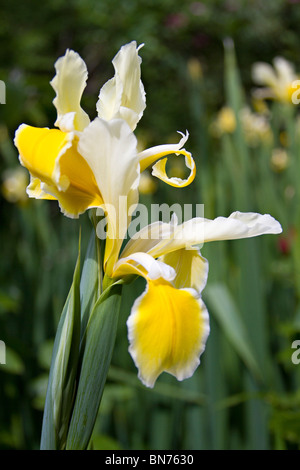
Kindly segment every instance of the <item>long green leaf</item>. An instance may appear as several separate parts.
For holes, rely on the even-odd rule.
[[[84,347],[81,369],[75,403],[69,429],[66,448],[70,450],[83,450],[87,448],[93,430],[109,368],[113,351],[117,329],[118,318],[121,300],[121,285],[111,285],[101,296],[95,306],[91,315],[86,329],[83,348]]]
[[[41,441],[41,450],[58,450],[64,448],[74,396],[75,384],[79,354],[80,326],[80,295],[79,291],[80,275],[80,249],[74,273],[73,280],[58,326],[54,344],[50,369],[44,412]]]
[[[99,296],[98,294],[99,274],[99,266],[97,257],[98,255],[97,246],[97,242],[95,230],[92,230],[87,250],[83,264],[80,285],[81,311],[81,338],[84,334],[85,328],[88,322],[89,317],[92,310]]]
[[[263,374],[259,366],[249,340],[247,332],[241,316],[238,311],[234,301],[228,289],[224,284],[215,283],[214,284],[208,285],[205,290],[205,298],[208,304],[210,313],[214,315],[222,328],[228,339],[235,349],[237,353],[249,369],[258,380],[263,380]]]

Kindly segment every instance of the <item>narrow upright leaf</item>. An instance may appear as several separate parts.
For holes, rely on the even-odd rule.
[[[106,380],[115,342],[121,298],[121,285],[113,285],[106,289],[97,302],[91,315],[87,326],[83,343],[83,354],[81,366],[81,370],[75,402],[67,438],[67,444],[66,448],[72,450],[83,450],[87,448],[93,430]]]
[[[80,272],[80,250],[78,257],[74,273],[73,280],[65,305],[62,312],[55,339],[50,370],[44,413],[41,440],[41,450],[59,450],[64,448],[71,410],[74,399],[75,383],[79,353],[80,327],[80,296],[79,292]]]
[[[228,289],[225,285],[217,283],[206,286],[205,297],[209,306],[209,310],[215,317],[230,342],[235,349],[237,353],[255,377],[261,380],[263,379],[263,374],[258,364],[244,324],[230,293]]]

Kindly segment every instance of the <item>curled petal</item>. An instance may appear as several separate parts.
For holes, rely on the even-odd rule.
[[[82,93],[86,86],[86,82],[88,74],[85,62],[81,58],[78,53],[71,50],[67,50],[64,56],[58,59],[55,64],[56,74],[50,83],[57,94],[53,101],[57,111],[57,118],[55,125],[65,132],[76,130],[81,131],[89,124],[89,117],[81,107],[80,104]]]
[[[149,281],[146,290],[135,302],[127,322],[130,346],[129,350],[139,371],[139,377],[146,386],[153,387],[158,376],[164,371],[173,375],[179,380],[186,379],[192,375],[200,362],[200,356],[204,349],[209,332],[209,324],[208,315],[205,305],[194,289],[176,289],[171,284],[153,281]]]
[[[145,170],[149,166],[154,164],[152,174],[163,181],[172,186],[179,187],[184,187],[190,184],[194,180],[196,173],[196,166],[191,154],[191,153],[182,148],[188,138],[188,133],[185,135],[182,134],[182,138],[178,144],[162,145],[150,148],[139,153],[139,158],[141,167],[141,171]],[[190,172],[188,178],[184,179],[173,177],[169,178],[166,173],[166,168],[167,158],[162,158],[171,154],[179,155],[180,154],[185,156],[185,163]]]
[[[114,268],[113,277],[122,277],[127,275],[136,274],[144,277],[148,279],[154,280],[163,279],[167,281],[173,281],[176,276],[176,272],[172,267],[165,263],[159,260],[154,259],[151,255],[141,252],[136,252],[126,258],[121,258],[116,264]]]

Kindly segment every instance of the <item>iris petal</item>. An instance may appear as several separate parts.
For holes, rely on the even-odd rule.
[[[86,112],[81,108],[80,104],[82,93],[86,86],[86,82],[88,74],[86,64],[78,54],[72,50],[67,50],[64,56],[58,59],[55,64],[56,74],[50,83],[57,94],[53,101],[57,111],[57,119],[55,123],[62,131],[71,131],[75,130],[82,131],[89,123],[89,118]]]
[[[139,153],[139,157],[141,169],[141,172],[145,170],[149,166],[153,165],[153,169],[152,174],[168,184],[175,187],[184,187],[190,184],[194,180],[196,173],[196,166],[191,154],[191,153],[182,148],[188,137],[188,133],[186,136],[183,136],[178,144],[169,144],[152,147]],[[190,172],[189,176],[185,179],[174,177],[169,178],[166,173],[166,168],[167,158],[162,158],[172,154],[185,156],[185,163]]]
[[[80,138],[78,149],[88,163],[94,174],[104,202],[103,207],[107,220],[107,231],[104,261],[106,273],[110,277],[113,266],[117,260],[121,246],[131,219],[130,208],[133,211],[138,201],[139,167],[136,149],[137,141],[128,124],[119,118],[108,121],[96,118],[83,132]]]
[[[137,47],[136,41],[132,42],[123,46],[113,60],[113,64],[115,71],[115,76],[106,83],[100,91],[99,98],[97,105],[98,116],[106,120],[121,118],[125,120],[133,131],[141,118],[146,105],[145,91],[141,79],[141,72],[140,67],[141,63],[141,59],[138,53],[141,46]]]
[[[31,182],[28,188],[28,192],[31,197],[46,199],[58,199],[62,212],[69,217],[76,217],[90,207],[99,206],[103,201],[93,173],[89,165],[77,151],[77,139],[73,133],[65,133],[57,129],[37,128],[25,125],[21,125],[16,133],[15,142],[20,154],[20,161],[29,171],[31,175]]]
[[[146,386],[153,387],[158,376],[164,371],[173,375],[179,380],[186,379],[192,375],[200,362],[200,356],[204,349],[209,332],[208,314],[205,306],[194,289],[176,289],[168,282],[162,280],[158,281],[148,281],[147,289],[135,302],[127,322],[130,345],[129,350],[139,371],[139,377]]]

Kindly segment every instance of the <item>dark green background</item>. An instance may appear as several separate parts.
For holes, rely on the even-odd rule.
[[[300,69],[300,3],[296,1],[264,0],[243,1],[113,0],[28,1],[21,2],[0,0],[0,79],[6,82],[6,105],[0,105],[0,167],[3,180],[4,171],[18,166],[18,154],[12,143],[16,128],[22,123],[52,127],[57,115],[52,103],[55,94],[49,84],[54,74],[54,61],[69,48],[76,50],[87,63],[90,78],[81,103],[92,119],[96,114],[95,106],[100,88],[113,74],[112,59],[122,45],[133,40],[145,44],[140,53],[142,57],[142,77],[147,95],[147,107],[136,134],[149,146],[176,140],[175,132],[189,130],[190,138],[185,147],[195,155],[198,172],[192,187],[177,191],[160,184],[153,198],[142,196],[143,202],[169,202],[204,203],[207,217],[226,215],[235,210],[269,212],[280,220],[284,229],[283,238],[267,236],[262,240],[213,243],[202,251],[211,264],[206,300],[211,314],[211,335],[200,366],[193,378],[181,384],[171,377],[163,375],[154,390],[149,391],[138,382],[135,368],[128,353],[125,322],[134,300],[144,287],[142,280],[128,287],[123,305],[114,357],[94,436],[94,448],[151,449],[189,449],[298,448],[300,444],[299,367],[291,363],[291,342],[299,337],[299,283],[298,224],[296,203],[285,200],[285,189],[290,186],[297,193],[298,172],[274,174],[268,164],[261,167],[262,158],[270,159],[272,148],[247,149],[239,133],[217,142],[210,134],[209,127],[220,107],[234,101],[234,93],[239,94],[233,63],[224,67],[224,40],[229,37],[234,41],[238,67],[247,102],[251,106],[251,65],[257,61],[271,62],[276,55],[282,55]],[[1,196],[0,263],[0,338],[7,344],[7,364],[0,369],[0,449],[37,449],[39,445],[44,395],[54,335],[59,316],[70,285],[77,255],[78,229],[82,226],[84,250],[90,227],[86,214],[76,221],[65,218],[59,211],[56,202],[30,201],[23,205],[10,203]],[[250,348],[268,379],[262,384],[254,375],[238,324],[217,309],[224,297],[229,292],[249,337]],[[278,145],[280,131],[292,132],[288,122],[295,123],[296,109],[292,118],[286,118],[280,109],[274,108],[274,147]],[[239,158],[244,154],[251,172],[234,177],[229,155]],[[202,77],[195,81],[189,75],[188,62],[195,58],[201,63]],[[289,149],[295,169],[300,158],[295,145]],[[238,193],[246,195],[243,201],[237,197]]]

